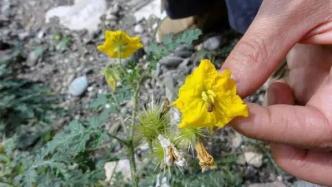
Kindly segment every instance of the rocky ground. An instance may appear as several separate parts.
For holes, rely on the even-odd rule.
[[[55,7],[74,4],[74,0],[1,0],[0,5],[0,51],[12,47],[20,47],[23,51],[23,62],[20,77],[45,83],[51,88],[53,92],[61,98],[62,106],[74,112],[76,118],[86,115],[85,107],[96,95],[107,91],[107,87],[100,70],[111,61],[96,50],[96,45],[102,42],[103,38],[102,29],[123,29],[132,34],[140,35],[145,44],[154,39],[155,32],[161,17],[158,5],[146,6],[157,2],[150,0],[99,0],[93,1],[95,5],[91,9],[87,8],[89,1],[84,4],[76,0],[76,6],[66,7],[66,10],[56,9],[52,12],[48,11]],[[177,89],[187,75],[197,64],[199,56],[198,49],[203,48],[212,53],[228,44],[230,49],[236,40],[231,41],[226,37],[234,35],[227,33],[205,35],[203,41],[195,46],[180,46],[170,55],[161,60],[155,73],[155,78],[145,83],[144,88],[146,92],[145,97],[153,96],[158,99],[166,97],[173,100],[176,95]],[[238,163],[247,174],[246,184],[250,186],[288,186],[292,184],[296,186],[312,186],[312,185],[283,174],[279,176],[273,173],[266,163],[271,162],[267,152],[258,149],[249,142],[253,141],[245,138],[229,129],[222,132],[223,136],[219,141],[228,142],[228,146],[220,152],[237,151],[241,153]],[[247,99],[261,104],[266,88],[262,88],[254,95]],[[66,124],[66,118],[57,121],[60,127]],[[222,62],[226,55],[222,54],[214,61]],[[51,15],[63,16],[65,20],[51,18]],[[156,15],[148,16],[152,9]],[[85,31],[80,29],[86,25]],[[99,21],[99,12],[101,16],[101,21]]]

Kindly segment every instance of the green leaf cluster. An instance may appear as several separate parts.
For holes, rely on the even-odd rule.
[[[154,69],[158,61],[165,56],[166,56],[175,50],[177,46],[184,45],[189,46],[193,44],[196,40],[198,40],[202,33],[201,29],[194,28],[185,31],[177,35],[168,35],[164,37],[160,43],[155,42],[151,42],[147,48],[146,47],[147,57],[148,61],[150,61],[150,69]]]
[[[161,43],[151,43],[146,49],[147,57],[141,61],[130,60],[118,65],[113,66],[119,75],[115,78],[121,79],[116,89],[105,94],[101,94],[90,103],[86,110],[91,111],[91,115],[78,119],[73,120],[62,128],[54,130],[51,126],[42,129],[38,127],[50,124],[55,110],[52,104],[55,100],[51,93],[41,84],[17,78],[16,73],[17,69],[14,64],[19,58],[19,52],[15,51],[0,59],[0,132],[13,132],[13,136],[4,140],[0,148],[0,186],[26,186],[30,187],[67,186],[106,186],[104,172],[104,166],[105,162],[128,158],[125,147],[119,140],[124,140],[125,144],[134,146],[133,152],[141,156],[135,160],[143,159],[137,166],[140,179],[140,186],[156,186],[157,181],[166,177],[166,182],[171,186],[185,187],[190,186],[242,186],[243,174],[235,167],[238,155],[231,155],[215,158],[219,168],[202,174],[191,146],[199,139],[208,133],[199,129],[177,129],[170,123],[170,117],[162,107],[144,107],[140,99],[139,94],[135,94],[139,88],[136,84],[142,84],[143,75],[148,78],[160,59],[174,51],[178,45],[190,45],[200,37],[201,31],[197,29],[191,29],[178,35],[165,37]],[[178,150],[186,152],[187,165],[183,168],[169,167],[159,167],[165,156],[164,150],[157,138],[160,134],[171,141]],[[55,36],[54,41],[57,45],[56,49],[61,52],[67,49],[71,43],[71,38],[60,36]],[[128,181],[124,181],[120,173],[115,173],[114,178],[114,186],[129,186]],[[128,101],[135,97],[138,101],[139,105],[128,110],[126,109],[134,103]],[[128,141],[131,134],[129,128],[131,124],[135,125],[133,141]],[[149,146],[149,151],[140,150],[137,146],[148,142]],[[115,127],[111,133],[106,126]],[[21,126],[28,127],[21,130],[16,130]],[[39,130],[28,129],[32,126]],[[143,162],[148,157],[148,163]],[[228,49],[223,52],[227,53]]]
[[[16,128],[22,125],[28,125],[40,123],[48,123],[52,118],[52,114],[60,110],[55,106],[57,98],[51,93],[47,87],[40,83],[30,81],[19,78],[17,78],[17,68],[14,60],[16,60],[20,54],[19,52],[15,51],[11,51],[5,55],[0,58],[0,132],[10,134],[14,132]]]

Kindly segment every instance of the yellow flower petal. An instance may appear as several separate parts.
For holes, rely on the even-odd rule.
[[[140,37],[131,37],[126,33],[122,31],[106,31],[105,34],[105,39],[104,43],[98,46],[98,50],[104,53],[110,57],[111,58],[127,58],[129,57],[139,49],[143,47]]]
[[[195,69],[192,74],[187,77],[184,83],[179,90],[178,99],[174,102],[174,106],[181,112],[182,118],[179,126],[180,128],[195,127],[223,127],[234,118],[239,116],[246,117],[248,116],[248,109],[246,105],[236,92],[236,82],[231,79],[231,73],[228,69],[222,72],[218,72],[210,60],[202,59],[198,68]]]

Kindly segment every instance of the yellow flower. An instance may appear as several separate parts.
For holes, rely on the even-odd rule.
[[[197,156],[199,160],[199,164],[202,170],[202,172],[209,171],[207,170],[215,169],[217,168],[215,162],[214,163],[214,158],[208,153],[206,149],[202,143],[203,142],[198,142],[195,146],[195,151],[196,149]]]
[[[107,55],[111,58],[127,58],[129,57],[139,49],[143,47],[140,37],[133,37],[129,36],[126,32],[120,31],[106,31],[105,34],[105,42],[97,47],[99,50]]]
[[[193,71],[193,73],[186,78],[185,83],[180,87],[178,99],[174,103],[175,107],[179,109],[181,113],[181,121],[179,126],[180,128],[195,127],[223,127],[233,119],[238,116],[247,117],[248,115],[248,109],[246,105],[237,94],[235,81],[231,79],[231,73],[228,69],[222,72],[218,72],[210,60],[202,59],[200,63],[199,67]]]

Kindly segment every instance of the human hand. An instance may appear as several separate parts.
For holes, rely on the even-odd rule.
[[[234,127],[242,133],[250,137],[272,142],[271,149],[276,162],[285,170],[295,176],[316,183],[327,185],[332,185],[332,131],[332,48],[309,45],[298,45],[291,50],[288,56],[289,76],[286,82],[273,82],[268,90],[268,106],[264,107],[249,103],[250,116],[246,119],[238,119],[233,121]],[[284,1],[265,0],[258,14],[251,26],[227,59],[223,67],[231,69],[238,84],[238,91],[241,96],[247,96],[260,87],[283,60],[292,47],[298,42],[314,44],[332,44],[332,1],[319,0],[315,1],[304,0]]]

